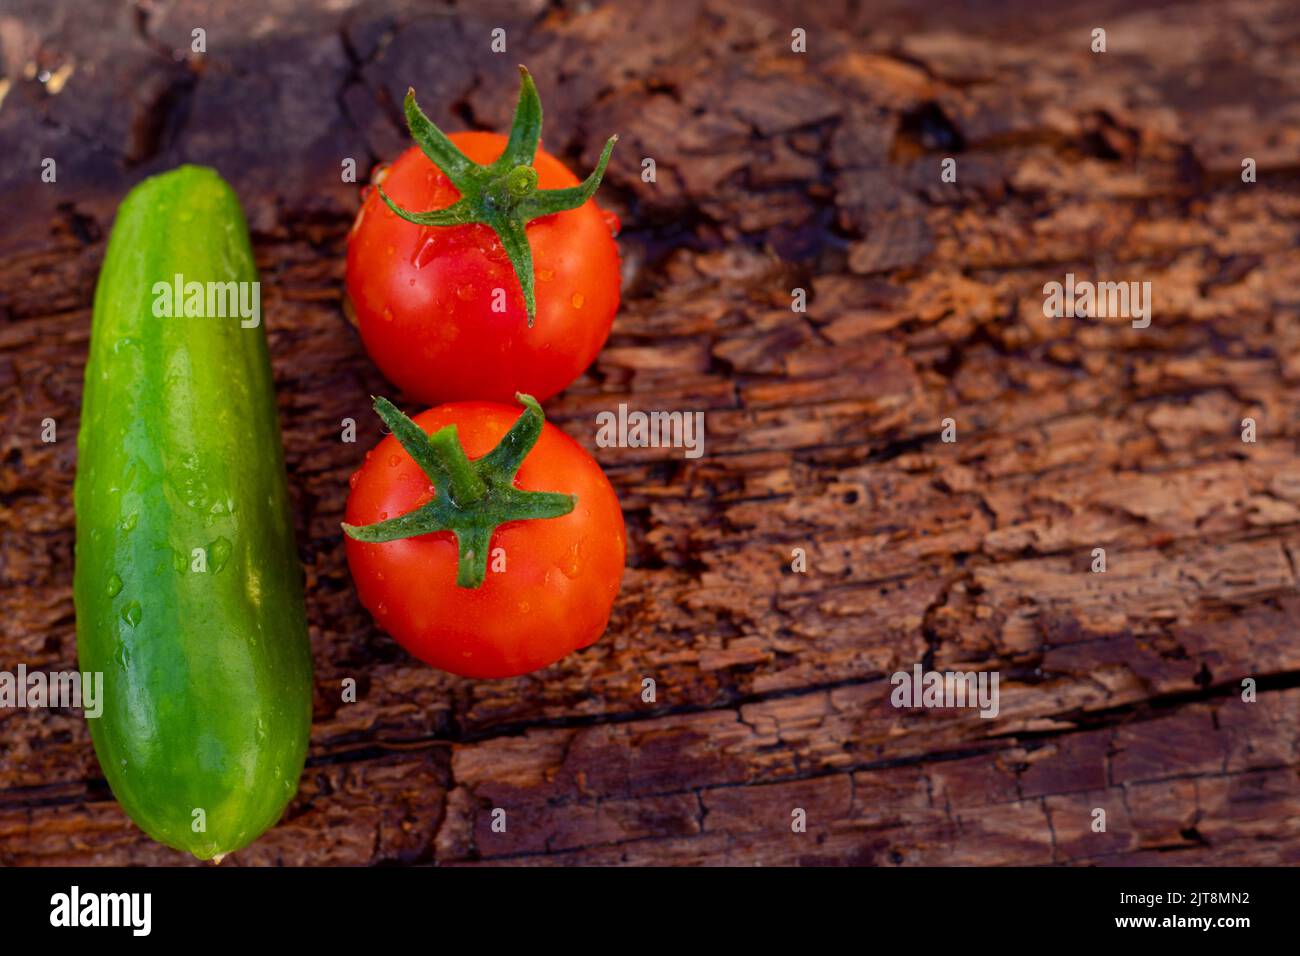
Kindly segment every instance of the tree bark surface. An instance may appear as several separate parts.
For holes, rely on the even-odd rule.
[[[309,766],[283,821],[228,864],[1300,864],[1300,464],[1296,385],[1300,382],[1300,8],[1283,0],[1035,5],[696,2],[462,7],[312,3],[97,5],[27,0],[0,16],[0,535],[0,670],[76,667],[72,592],[75,444],[94,285],[116,205],[138,179],[184,161],[215,165],[241,195],[253,230],[307,592],[316,686]],[[630,565],[605,638],[544,671],[511,681],[466,681],[423,667],[378,629],[356,600],[339,532],[349,477],[381,433],[367,396],[393,392],[367,357],[343,307],[344,251],[359,187],[340,180],[345,158],[365,173],[407,146],[399,105],[408,85],[440,125],[503,130],[510,117],[521,61],[534,72],[546,111],[545,146],[585,172],[610,131],[622,134],[599,201],[621,215],[624,300],[606,350],[546,414],[600,460],[626,509]],[[78,711],[0,709],[0,864],[183,864],[136,828],[111,798]],[[999,673],[1000,714],[892,707],[890,674],[924,668]],[[618,408],[705,411],[705,450],[595,447],[596,414]],[[1045,317],[1043,285],[1077,279],[1151,282],[1150,327],[1119,317]],[[490,52],[492,28],[505,28],[509,53]],[[196,27],[206,29],[206,54],[189,53]],[[339,440],[344,418],[357,421],[356,444]],[[807,53],[791,52],[792,29],[806,30]],[[57,182],[40,181],[45,157],[57,160]],[[1091,52],[1096,27],[1107,30],[1107,52]]]

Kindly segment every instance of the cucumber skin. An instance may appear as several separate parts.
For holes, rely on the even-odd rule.
[[[104,712],[88,721],[99,762],[118,802],[153,839],[205,860],[242,848],[275,823],[294,794],[304,765],[311,724],[312,673],[301,569],[294,545],[284,463],[264,328],[242,328],[238,318],[154,317],[152,285],[181,273],[187,281],[255,281],[257,276],[242,208],[230,187],[211,169],[184,166],[138,184],[120,205],[96,288],[89,360],[86,369],[74,496],[77,520],[74,586],[80,668],[104,673]],[[193,548],[206,549],[207,574],[190,570]],[[206,831],[194,832],[196,807],[206,813]]]

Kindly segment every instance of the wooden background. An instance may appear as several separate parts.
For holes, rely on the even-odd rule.
[[[316,677],[314,736],[300,791],[281,825],[225,865],[426,863],[627,864],[1271,864],[1300,862],[1300,465],[1296,386],[1300,379],[1300,8],[1286,0],[995,4],[669,2],[461,5],[287,1],[123,4],[18,0],[0,12],[0,319],[0,669],[75,667],[72,485],[82,376],[95,278],[116,203],[143,176],[184,161],[214,164],[241,193],[254,231],[308,594]],[[607,349],[547,415],[596,454],[624,502],[631,544],[625,585],[604,640],[543,672],[499,683],[454,679],[413,662],[357,604],[338,531],[349,474],[380,433],[365,396],[386,388],[341,309],[344,246],[358,188],[339,181],[344,156],[364,170],[406,145],[398,104],[408,84],[447,127],[504,128],[522,61],[535,73],[546,110],[545,145],[585,171],[610,131],[622,134],[600,200],[622,214],[626,296]],[[0,710],[0,864],[185,862],[138,831],[112,801],[78,713]],[[595,414],[626,400],[633,408],[707,410],[707,453],[695,462],[659,449],[594,449]],[[1001,716],[891,708],[887,675],[916,664],[1000,672]],[[1152,282],[1154,320],[1043,318],[1043,283],[1079,277]],[[207,55],[186,56],[193,27],[207,29]],[[358,445],[338,441],[342,417],[361,422]],[[940,183],[939,160],[958,158],[958,183]],[[793,547],[808,549],[809,573],[789,573]],[[57,158],[57,184],[39,182],[41,158]],[[507,29],[508,53],[489,52],[491,28]],[[1088,51],[1093,27],[1108,30],[1108,53]],[[808,54],[790,52],[792,27],[807,29]],[[790,311],[793,287],[810,291],[807,314]],[[938,441],[942,418],[957,420],[958,443]],[[491,807],[507,809],[508,833],[491,832]],[[345,677],[359,681],[360,701],[340,703]],[[1090,574],[1093,548],[1107,549],[1108,572]],[[656,158],[658,183],[640,181],[643,156]],[[57,419],[58,443],[39,441],[44,417]],[[791,833],[793,807],[808,811],[808,833]],[[1259,182],[1240,181],[1245,156],[1258,161]],[[640,701],[642,678],[657,680],[657,703]],[[1258,421],[1258,443],[1241,442],[1245,416]],[[1258,701],[1240,701],[1244,677],[1258,681]],[[1089,830],[1096,807],[1107,810],[1106,833]]]

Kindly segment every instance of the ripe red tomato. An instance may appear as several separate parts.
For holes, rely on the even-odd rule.
[[[347,559],[362,602],[386,631],[415,656],[438,668],[467,677],[498,678],[518,675],[549,665],[574,650],[594,643],[605,630],[624,568],[626,548],[623,516],[613,489],[592,456],[548,422],[515,476],[514,487],[526,491],[558,492],[577,496],[572,511],[559,517],[513,521],[500,525],[491,537],[487,572],[480,587],[457,586],[458,541],[450,530],[376,543],[345,538]],[[410,513],[430,500],[436,492],[427,476],[393,435],[386,436],[354,476],[346,510],[347,525],[370,525]],[[519,417],[519,409],[485,402],[443,404],[412,419],[428,435],[454,423],[468,459],[477,460],[493,449]]]
[[[544,400],[565,388],[590,365],[607,338],[619,303],[620,263],[616,242],[617,219],[605,216],[592,199],[577,208],[538,218],[525,226],[535,273],[536,319],[528,326],[520,282],[496,232],[484,223],[449,226],[419,226],[396,215],[373,189],[363,203],[348,241],[346,285],[366,349],[387,379],[417,400],[427,404],[472,398],[509,402],[518,390]],[[449,207],[460,195],[449,179],[417,146],[410,147],[378,180],[394,202],[409,210],[431,210]],[[449,137],[474,162],[491,163],[501,154],[508,138],[494,133],[464,132]],[[534,160],[539,190],[575,187],[580,181],[554,157],[539,149]]]

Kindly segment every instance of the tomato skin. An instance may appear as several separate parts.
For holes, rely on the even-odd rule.
[[[426,405],[465,398],[509,402],[519,390],[543,401],[566,387],[589,366],[607,339],[619,302],[620,262],[610,225],[592,199],[575,209],[536,219],[525,227],[534,261],[536,322],[529,328],[520,284],[496,234],[485,224],[427,228],[405,221],[385,205],[377,190],[368,192],[348,240],[346,286],[367,352],[390,381]],[[394,203],[418,212],[444,208],[459,198],[459,192],[417,146],[411,146],[379,180]],[[498,158],[508,138],[492,132],[463,132],[449,137],[470,159],[484,164]],[[535,161],[541,189],[567,188],[580,181],[554,157],[539,149]],[[504,312],[493,311],[497,288],[504,290]]]
[[[506,570],[494,571],[491,557],[485,582],[477,589],[456,586],[458,545],[450,531],[373,544],[345,537],[347,559],[362,602],[384,629],[412,654],[435,667],[469,678],[514,677],[549,665],[572,651],[593,644],[605,630],[620,584],[626,556],[625,526],[617,497],[596,461],[565,434],[548,422],[515,478],[517,488],[576,494],[575,510],[561,517],[502,524],[492,536],[490,556],[504,548]],[[430,481],[391,434],[379,443],[353,478],[345,519],[348,524],[365,525],[408,512],[430,500]],[[430,409],[412,419],[428,434],[454,423],[469,459],[477,459],[491,450],[517,419],[519,409],[485,402],[461,402]]]

